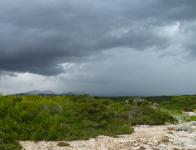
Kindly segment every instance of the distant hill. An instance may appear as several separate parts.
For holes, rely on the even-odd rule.
[[[23,96],[34,95],[44,95],[42,96],[47,95],[45,96],[50,95],[48,96],[52,95],[50,96],[57,95],[55,92],[51,91],[47,90],[49,91],[45,91],[33,90],[34,91],[29,91],[21,93],[13,94],[14,95],[22,96],[25,95]]]
[[[71,92],[65,93],[56,93],[52,91],[48,90],[44,91],[34,90],[33,91],[29,91],[21,93],[14,94],[12,95],[23,96],[31,96],[35,95],[39,96],[37,95],[44,96],[63,96],[63,95],[67,96],[71,96],[78,95]]]

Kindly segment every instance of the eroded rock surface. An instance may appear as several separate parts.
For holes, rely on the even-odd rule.
[[[153,126],[147,126],[145,125],[141,126],[137,126],[134,128],[135,132],[129,135],[121,135],[117,138],[110,137],[106,136],[98,136],[97,138],[84,141],[74,141],[68,142],[64,141],[68,146],[62,146],[64,147],[57,146],[59,142],[48,142],[42,141],[38,142],[22,141],[20,143],[25,150],[146,150],[196,150],[196,122],[190,122],[182,124],[175,125]]]

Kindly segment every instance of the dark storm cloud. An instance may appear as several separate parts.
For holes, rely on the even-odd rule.
[[[129,47],[138,50],[144,50],[153,47],[160,49],[171,45],[170,39],[156,32],[157,28],[177,21],[182,22],[193,22],[196,16],[196,0],[148,0],[144,2],[143,0],[65,0],[36,0],[32,1],[20,0],[10,1],[12,0],[0,0],[0,70],[14,72],[28,72],[49,75],[57,74],[63,71],[60,64],[67,62],[85,61],[85,57],[98,53],[105,50],[117,47]],[[183,46],[187,47],[193,52],[196,46],[191,43],[186,43],[187,38],[186,37]],[[193,37],[187,34],[189,38]],[[192,31],[193,28],[188,28]],[[186,32],[185,33],[182,34],[186,36]]]

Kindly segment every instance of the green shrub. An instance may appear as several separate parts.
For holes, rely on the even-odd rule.
[[[159,97],[148,97],[147,99],[150,101],[155,102],[160,104],[160,107],[164,108],[168,110],[175,111],[173,112],[181,113],[183,111],[192,111],[196,110],[196,96],[163,96]]]

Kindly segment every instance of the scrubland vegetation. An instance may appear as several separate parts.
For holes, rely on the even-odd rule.
[[[177,113],[181,113],[183,111],[194,111],[196,108],[196,96],[162,96],[158,97],[147,97],[146,99],[155,103],[158,103],[159,104],[161,108],[166,108],[164,109],[170,110]]]
[[[138,102],[134,101],[132,97],[107,98],[101,97],[93,97],[83,95],[85,96],[0,96],[0,150],[4,150],[21,149],[17,141],[22,140],[32,140],[36,141],[43,140],[72,140],[87,139],[102,135],[115,136],[121,134],[128,134],[133,132],[133,125],[147,124],[152,125],[160,125],[166,123],[174,123],[177,121],[170,112],[179,113],[184,110],[190,110],[192,111],[196,109],[196,96],[164,97],[145,97],[146,100]]]

